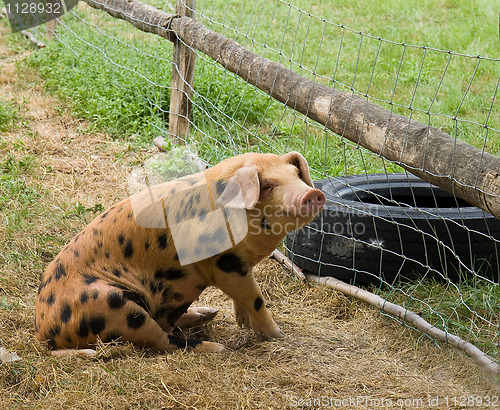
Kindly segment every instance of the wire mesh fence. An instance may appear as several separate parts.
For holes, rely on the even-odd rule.
[[[308,159],[312,175],[330,199],[322,215],[307,228],[287,237],[284,245],[294,263],[317,275],[333,275],[353,284],[368,286],[385,299],[416,312],[439,329],[459,335],[477,345],[498,363],[500,295],[500,221],[454,195],[438,189],[406,172],[401,161],[385,159],[380,152],[372,152],[293,109],[294,102],[281,103],[194,48],[196,59],[189,133],[181,138],[189,151],[196,152],[203,160],[212,165],[229,156],[248,151],[282,153],[292,150],[300,151]],[[302,8],[281,0],[198,0],[193,12],[197,21],[259,55],[276,62],[318,84],[356,95],[385,109],[389,112],[443,130],[455,141],[464,141],[482,152],[498,156],[500,149],[500,117],[498,113],[499,59],[492,54],[479,55],[474,51],[452,51],[405,41],[375,32],[365,33],[356,29],[356,22],[338,23],[329,7],[310,4]],[[52,52],[40,59],[41,69],[54,71],[61,77],[57,84],[49,84],[71,99],[75,108],[98,124],[105,119],[114,123],[114,132],[149,143],[157,136],[170,137],[168,127],[172,63],[172,44],[161,37],[140,31],[128,23],[81,3],[61,18]],[[460,183],[455,173],[478,174],[478,169],[454,169],[453,158],[461,154],[458,150],[451,153],[452,162],[449,174],[440,176]],[[82,76],[86,85],[76,93],[64,80],[68,76]],[[151,0],[147,3],[167,13],[174,13],[175,3]],[[111,106],[103,96],[109,90],[117,96],[116,104]],[[470,185],[471,192],[481,192],[481,186]]]

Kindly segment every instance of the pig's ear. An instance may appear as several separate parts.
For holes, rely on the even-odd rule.
[[[300,153],[296,152],[291,152],[283,156],[286,161],[291,164],[297,167],[299,171],[299,176],[305,183],[311,187],[313,187],[313,183],[310,177],[309,168],[306,160]]]
[[[217,202],[227,207],[252,209],[255,206],[259,199],[260,193],[260,186],[257,167],[253,166],[246,166],[238,169],[229,180],[222,194],[217,200]]]

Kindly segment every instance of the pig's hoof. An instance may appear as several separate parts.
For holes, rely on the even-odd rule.
[[[218,309],[215,309],[207,307],[189,307],[187,313],[182,315],[176,323],[175,326],[182,328],[186,328],[199,326],[213,319],[218,313]]]
[[[236,319],[238,326],[241,327],[250,328],[251,326],[250,322],[250,318],[248,314],[237,315]]]
[[[233,302],[234,310],[234,312],[237,324],[241,327],[251,328],[250,316],[249,316],[248,312],[235,302]]]
[[[218,309],[206,307],[192,307],[193,310],[197,315],[200,322],[199,324],[204,323],[205,323],[214,319],[218,312]],[[198,324],[198,322],[194,323]],[[189,308],[188,311],[189,313]]]
[[[258,341],[271,340],[269,339],[278,338],[284,338],[285,335],[281,331],[279,328],[277,328],[270,331],[262,331],[258,333],[257,332],[257,337]]]
[[[228,352],[227,348],[221,344],[214,342],[202,342],[202,343],[197,346],[196,346],[195,350],[200,352],[209,353],[221,353]]]
[[[93,349],[62,349],[60,350],[56,350],[51,352],[52,355],[60,357],[65,356],[73,356],[75,355],[87,357],[96,357],[97,355],[97,351]]]

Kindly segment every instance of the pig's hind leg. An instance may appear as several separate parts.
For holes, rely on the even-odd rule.
[[[239,325],[250,326],[260,339],[266,339],[283,337],[283,334],[272,318],[265,304],[262,293],[250,269],[246,270],[230,270],[229,264],[221,263],[217,263],[218,268],[214,275],[214,285],[220,289],[233,299],[235,309],[236,319]],[[223,254],[220,258],[224,258]],[[239,266],[237,264],[232,266]]]

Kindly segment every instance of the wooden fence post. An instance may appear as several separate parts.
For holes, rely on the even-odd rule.
[[[47,40],[51,41],[55,33],[55,31],[57,27],[57,18],[54,18],[55,16],[49,14],[49,18],[53,18],[47,21],[46,24],[46,32]],[[50,10],[56,10],[58,11],[57,15],[60,15],[59,9],[56,9],[56,5],[58,5],[62,7],[62,2],[57,2],[49,0],[47,0],[47,4],[51,6]]]
[[[51,20],[46,23],[47,30],[46,35],[47,33],[47,38],[49,41],[52,40],[56,27],[57,21],[58,20],[55,19]]]
[[[182,40],[175,38],[174,45],[170,102],[169,125],[169,133],[172,143],[182,146],[189,131],[189,124],[191,116],[193,83],[196,53],[190,49],[189,45],[184,44]],[[195,5],[195,0],[177,0],[176,5],[176,15],[193,18]]]

